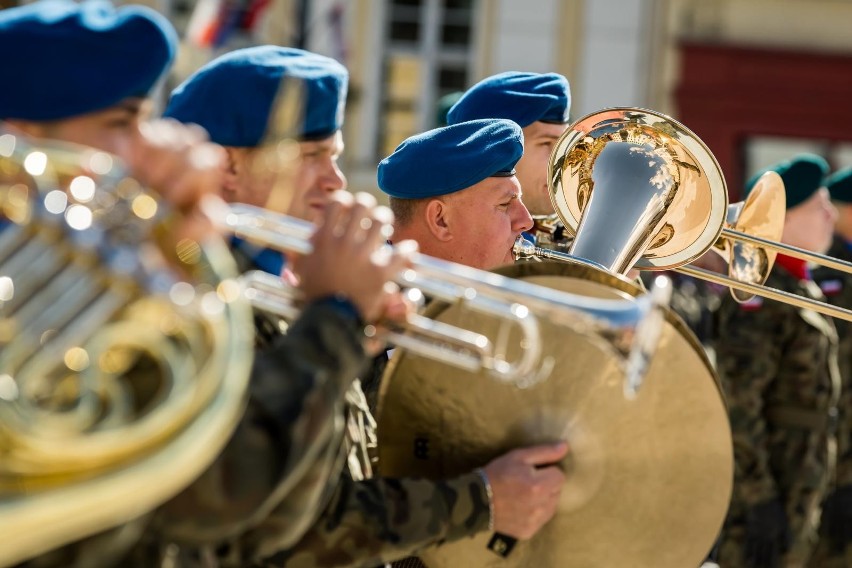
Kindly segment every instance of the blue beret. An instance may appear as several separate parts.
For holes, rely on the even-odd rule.
[[[486,119],[466,122],[435,129],[409,138],[397,147],[393,154],[381,161],[378,167],[378,185],[382,191],[392,197],[407,199],[425,198],[449,194],[465,189],[489,177],[514,175],[514,167],[523,152],[523,135],[519,126],[511,121],[499,119]]]
[[[852,203],[852,168],[845,168],[838,171],[828,177],[824,180],[824,184],[827,188],[831,196],[831,200],[847,203]]]
[[[564,124],[568,122],[571,100],[569,83],[564,76],[554,73],[543,74],[515,72],[506,72],[487,78],[470,88],[450,110],[447,117],[450,124],[484,118],[499,118],[512,120],[523,127],[538,121]]]
[[[171,63],[177,47],[177,34],[167,19],[153,10],[140,6],[128,6],[116,9],[108,1],[88,0],[79,4],[69,0],[41,0],[34,3],[0,11],[0,53],[4,53],[0,67],[7,83],[0,91],[0,118],[40,121],[57,120],[105,109],[131,96],[145,97]]]
[[[802,203],[812,196],[823,184],[823,180],[829,171],[829,166],[825,158],[812,154],[800,154],[787,161],[783,161],[761,171],[750,179],[746,185],[746,196],[756,184],[760,176],[767,171],[774,171],[780,175],[785,186],[786,202],[786,208],[790,209]]]
[[[173,91],[165,115],[186,123],[195,123],[205,128],[214,142],[227,146],[252,147],[260,145],[264,138],[272,109],[281,85],[292,79],[298,80],[303,87],[304,121],[298,130],[298,135],[304,140],[317,140],[329,137],[341,128],[348,83],[348,72],[341,64],[330,58],[298,49],[273,46],[260,46],[233,51],[218,58],[204,66]]]

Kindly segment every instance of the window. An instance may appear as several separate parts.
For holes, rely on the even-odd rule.
[[[822,140],[771,136],[755,136],[747,139],[745,144],[746,172],[746,180],[756,173],[779,162],[789,159],[798,154],[807,153],[819,155],[827,159],[833,171],[843,168],[852,166],[852,143],[845,141]]]
[[[387,0],[386,47],[384,54],[381,102],[377,150],[380,158],[390,154],[401,141],[414,134],[434,127],[436,102],[444,95],[454,91],[464,90],[468,84],[470,64],[470,48],[473,41],[473,17],[476,0]]]

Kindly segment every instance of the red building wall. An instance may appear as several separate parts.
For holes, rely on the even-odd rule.
[[[732,201],[739,200],[744,176],[744,143],[750,136],[775,136],[837,141],[852,141],[852,56],[758,49],[732,46],[685,43],[680,46],[681,58],[680,82],[676,90],[677,117],[700,137],[710,147],[723,169]]]

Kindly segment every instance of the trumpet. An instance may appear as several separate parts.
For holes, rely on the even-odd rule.
[[[395,282],[418,298],[424,295],[451,303],[461,303],[473,310],[492,316],[501,322],[501,327],[514,324],[520,331],[523,348],[517,361],[508,361],[502,356],[503,349],[483,335],[437,322],[415,314],[409,316],[403,327],[379,332],[375,326],[367,326],[365,333],[421,355],[472,371],[483,370],[493,379],[526,387],[545,379],[552,370],[541,359],[542,348],[537,320],[544,316],[598,339],[598,345],[615,352],[625,375],[626,389],[631,392],[637,389],[646,371],[662,326],[662,310],[668,303],[672,289],[667,279],[661,279],[648,294],[634,300],[602,300],[576,295],[518,281],[488,272],[415,253],[412,258],[413,268],[401,271]],[[264,209],[242,204],[232,204],[224,215],[212,215],[218,224],[238,236],[278,250],[306,254],[312,251],[309,240],[315,229],[312,224]],[[244,275],[245,294],[254,306],[288,319],[298,316],[299,293],[274,276],[254,272]],[[501,330],[497,337],[507,337]]]

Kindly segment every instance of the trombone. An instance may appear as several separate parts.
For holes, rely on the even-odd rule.
[[[668,279],[659,280],[650,293],[637,299],[623,300],[595,299],[518,281],[492,273],[415,253],[412,258],[414,268],[402,271],[395,280],[404,289],[414,292],[415,300],[425,295],[451,303],[462,303],[472,309],[497,318],[503,326],[514,325],[520,329],[522,346],[518,360],[509,362],[502,356],[503,349],[497,347],[485,336],[413,314],[400,329],[391,328],[380,332],[372,325],[364,331],[370,337],[379,333],[381,339],[421,355],[472,371],[483,370],[493,379],[526,387],[546,378],[551,370],[542,359],[542,350],[537,317],[545,317],[595,338],[601,348],[614,350],[626,376],[627,390],[637,388],[645,373],[663,325],[663,308],[668,305],[671,289]],[[310,238],[316,228],[310,223],[264,209],[243,204],[230,204],[226,212],[210,214],[217,224],[238,236],[278,250],[306,254],[311,251]],[[243,276],[245,294],[254,306],[287,319],[298,316],[300,293],[273,275],[253,272]]]
[[[724,179],[712,153],[695,134],[669,116],[643,109],[618,108],[602,110],[577,120],[556,143],[549,164],[549,188],[551,200],[567,231],[576,235],[568,253],[550,250],[519,238],[514,247],[515,257],[591,263],[610,272],[625,273],[631,268],[674,271],[729,287],[738,302],[757,295],[852,322],[852,311],[764,285],[778,252],[852,275],[852,263],[777,242],[783,229],[785,209],[783,181],[775,173],[764,174],[745,202],[728,205]],[[687,264],[711,250],[723,256],[729,265],[729,276]],[[603,237],[613,232],[623,238],[615,243]]]

